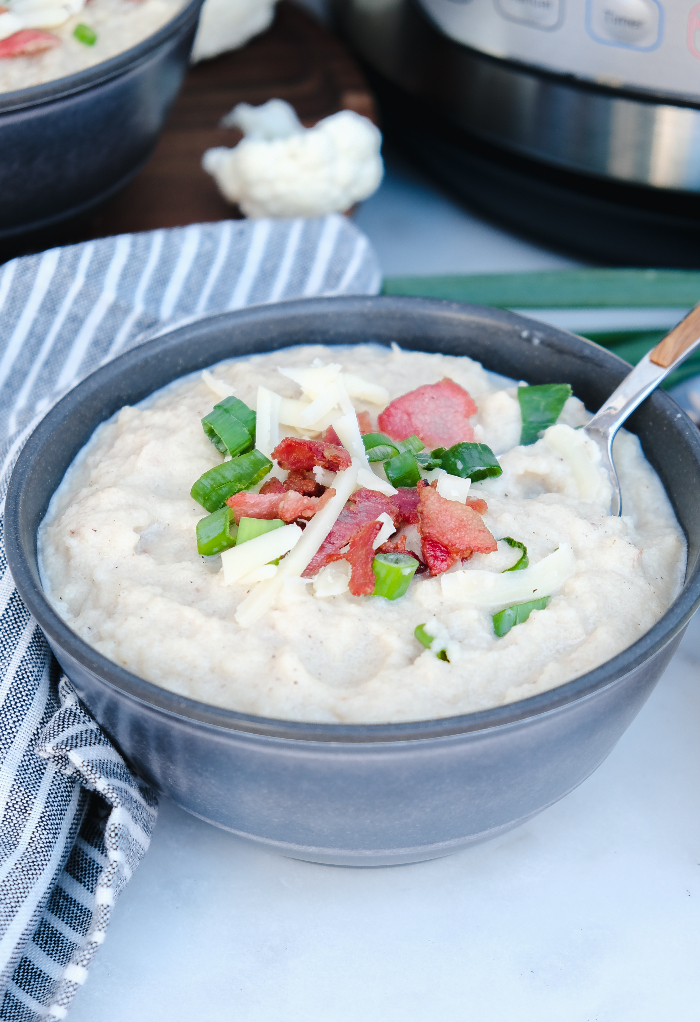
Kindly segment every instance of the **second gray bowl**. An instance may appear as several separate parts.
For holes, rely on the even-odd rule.
[[[31,88],[0,94],[0,243],[26,233],[46,230],[89,211],[120,189],[136,174],[151,153],[186,71],[202,0],[187,0],[180,12],[156,33],[120,54],[93,67]]]

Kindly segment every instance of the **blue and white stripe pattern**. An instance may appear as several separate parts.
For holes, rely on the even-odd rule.
[[[29,1022],[64,1019],[75,992],[85,980],[92,957],[104,938],[113,903],[148,847],[158,808],[154,792],[135,778],[59,672],[41,632],[19,598],[7,567],[3,542],[4,502],[10,472],[26,439],[45,411],[87,374],[167,324],[244,306],[304,296],[377,293],[380,282],[379,266],[366,238],[341,215],[311,220],[223,222],[94,241],[15,260],[0,268],[0,1022]]]

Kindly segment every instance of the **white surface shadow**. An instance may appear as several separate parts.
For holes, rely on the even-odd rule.
[[[378,191],[361,205],[354,218],[355,224],[368,235],[377,252],[384,276],[505,272],[547,269],[560,269],[583,265],[574,260],[529,243],[483,220],[442,193],[438,188],[393,155],[385,155],[386,175]]]
[[[466,1018],[495,1022],[695,1022],[700,985],[696,940],[700,927],[700,622],[698,618],[653,695],[604,765],[572,794],[521,828],[497,840],[441,860],[396,869],[354,870],[315,866],[257,850],[163,802],[151,850],[117,906],[108,937],[71,1012],[71,1022],[231,1020],[241,1022],[452,1022]]]

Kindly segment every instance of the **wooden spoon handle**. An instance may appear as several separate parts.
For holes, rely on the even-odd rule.
[[[700,304],[692,309],[689,314],[649,353],[650,361],[663,368],[667,368],[688,350],[690,346],[700,339]]]

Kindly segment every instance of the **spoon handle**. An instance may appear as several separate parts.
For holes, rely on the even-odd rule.
[[[700,338],[700,304],[692,309],[688,315],[649,353],[650,360],[657,365],[664,368],[670,368],[674,362],[687,352],[688,348]]]
[[[617,430],[625,420],[650,393],[680,364],[700,346],[700,305],[698,305],[650,352],[646,354],[608,399],[590,421],[586,429],[608,434],[610,444]]]

